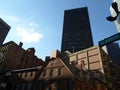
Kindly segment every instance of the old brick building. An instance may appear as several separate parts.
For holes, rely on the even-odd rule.
[[[61,59],[61,55],[60,55],[59,51],[54,51],[49,58],[46,58],[46,61],[42,64],[44,65],[40,66],[29,68],[20,69],[11,71],[9,75],[7,76],[7,80],[5,81],[7,84],[5,88],[9,88],[9,90],[107,90],[106,85],[105,83],[99,80],[95,77],[94,73],[88,70],[83,70],[83,68],[78,68],[78,65],[74,64],[75,63],[70,64],[69,62],[64,59]]]
[[[83,69],[78,69],[76,66],[72,65],[65,61],[60,58],[56,57],[58,58],[51,58],[44,63],[43,67],[37,67],[29,68],[18,70],[16,70],[12,71],[12,73],[11,77],[12,79],[12,74],[14,79],[9,80],[10,83],[7,86],[7,88],[11,85],[11,89],[10,87],[9,90],[107,90],[106,85],[106,84],[100,81],[96,78],[95,78],[93,73],[89,71],[81,70]],[[15,77],[16,74],[16,79]],[[11,82],[12,84],[10,84]]]
[[[28,49],[24,52],[20,61],[19,68],[19,69],[28,68],[39,66],[43,64],[44,63],[42,59],[40,59],[36,56],[35,55],[35,49],[34,48],[30,48]]]
[[[39,83],[35,84],[39,86],[39,89],[37,90],[82,90],[80,89],[84,90],[88,90],[86,89],[93,90],[106,90],[106,87],[104,83],[99,81],[95,79],[94,74],[91,72],[80,69],[75,66],[70,64],[64,60],[63,60],[59,58],[51,58],[49,62],[46,65],[40,75],[38,79],[39,81]],[[100,82],[97,85],[96,82]]]
[[[35,50],[34,48],[30,48],[26,50],[25,51],[22,47],[22,43],[21,42],[18,46],[15,42],[11,41],[10,42],[3,44],[0,48],[0,72],[4,72],[18,69],[29,68],[42,65],[43,62],[41,58],[40,60],[36,55],[35,57]]]
[[[118,88],[119,88],[119,83],[115,81],[117,80],[119,81],[120,79],[118,74],[120,74],[118,70],[119,70],[119,66],[118,68],[117,65],[113,63],[107,54],[98,46],[94,46],[94,47],[89,48],[75,53],[70,55],[69,56],[69,61],[65,59],[62,58],[60,52],[57,50],[52,53],[51,56],[46,58],[45,62],[41,62],[37,67],[35,63],[34,65],[29,67],[30,66],[26,64],[25,63],[26,58],[33,55],[35,50],[32,48],[30,48],[25,51],[24,52],[23,56],[24,56],[22,61],[21,66],[23,69],[12,70],[9,75],[9,72],[6,79],[6,73],[3,77],[3,78],[7,85],[6,84],[6,88],[9,88],[9,90],[112,90]],[[25,66],[26,65],[26,67],[22,67]]]
[[[21,44],[18,45],[12,41],[9,42],[4,44],[0,47],[0,52],[1,56],[0,60],[1,58],[0,65],[0,72],[4,72],[9,71],[16,69],[18,69],[19,64],[22,56],[25,50],[22,48]]]

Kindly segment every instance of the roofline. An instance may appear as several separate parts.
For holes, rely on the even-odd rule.
[[[23,69],[13,70],[12,73],[24,72],[28,71],[26,72],[38,70],[40,69],[37,67],[33,67],[31,68],[27,68]],[[42,66],[41,65],[41,67],[42,67]]]

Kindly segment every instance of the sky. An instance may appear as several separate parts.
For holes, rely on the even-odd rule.
[[[0,18],[2,18],[5,22],[11,26],[11,28],[4,42],[5,43],[6,43],[10,41],[14,41],[15,43],[19,44],[19,42],[23,42],[23,47],[25,50],[29,48],[34,47],[36,51],[35,55],[44,60],[46,56],[50,56],[51,52],[56,49],[61,50],[61,46],[62,32],[64,16],[64,10],[72,9],[76,8],[85,7],[87,6],[88,8],[89,16],[91,27],[93,38],[94,44],[95,46],[98,45],[98,42],[103,39],[117,33],[117,30],[114,23],[106,20],[106,17],[110,15],[110,5],[112,2],[112,0],[0,0]]]

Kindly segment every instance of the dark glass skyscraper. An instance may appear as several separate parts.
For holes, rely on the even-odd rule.
[[[119,65],[120,65],[120,48],[118,43],[113,43],[109,44],[103,47],[103,49],[111,58],[113,62]]]
[[[10,26],[0,18],[0,47],[2,45],[10,29]]]
[[[87,48],[93,46],[93,40],[91,30],[89,18],[87,7],[85,7],[81,8],[73,9],[69,10],[65,10],[64,15],[63,31],[62,38],[61,52],[67,51],[67,50],[71,52],[76,52]]]

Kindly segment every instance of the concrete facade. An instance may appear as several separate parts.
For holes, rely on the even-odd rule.
[[[97,78],[101,81],[106,82],[108,87],[111,88],[116,88],[116,84],[117,86],[119,82],[114,82],[117,80],[112,77],[117,77],[119,76],[119,72],[120,68],[118,65],[111,61],[113,60],[98,46],[94,46],[94,47],[89,48],[75,53],[70,55],[69,58],[70,56],[70,63],[72,64],[74,62],[78,68],[83,68],[84,70],[86,69],[91,71],[94,72],[94,73],[96,77]],[[118,81],[120,80],[119,78]]]

